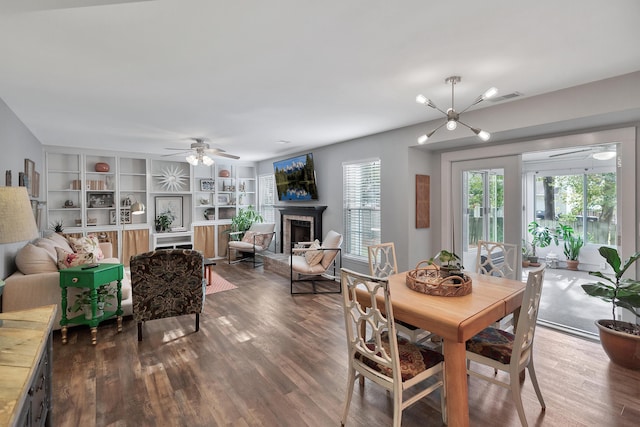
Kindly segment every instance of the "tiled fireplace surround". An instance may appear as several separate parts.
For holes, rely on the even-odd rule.
[[[316,239],[322,240],[322,215],[327,206],[287,206],[285,207],[279,207],[281,222],[280,227],[282,235],[280,252],[286,254],[290,253],[292,233],[292,223],[299,222],[297,221],[310,223],[310,233],[309,240],[312,241]]]

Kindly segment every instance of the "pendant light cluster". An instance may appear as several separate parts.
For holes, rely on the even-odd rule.
[[[454,90],[455,84],[461,81],[461,76],[450,76],[445,79],[445,84],[451,84],[451,107],[445,112],[435,105],[431,100],[420,94],[416,97],[416,102],[438,110],[446,116],[446,121],[427,134],[422,135],[418,139],[418,144],[423,144],[439,129],[444,126],[449,130],[456,130],[458,123],[468,128],[474,133],[483,141],[487,141],[490,137],[490,133],[484,130],[472,127],[460,120],[460,115],[473,106],[496,95],[499,91],[494,87],[492,87],[476,98],[473,103],[458,113],[454,107]]]

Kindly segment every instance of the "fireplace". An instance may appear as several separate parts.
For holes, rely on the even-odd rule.
[[[327,206],[307,206],[301,207],[288,206],[284,207],[279,207],[281,222],[281,232],[282,236],[280,249],[282,253],[290,254],[291,242],[321,240],[322,238],[322,214]]]

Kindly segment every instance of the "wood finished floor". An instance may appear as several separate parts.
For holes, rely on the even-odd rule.
[[[69,343],[62,346],[59,331],[54,334],[54,426],[338,426],[345,396],[347,367],[343,317],[339,295],[289,295],[288,279],[244,264],[230,266],[219,262],[216,271],[239,288],[207,296],[199,333],[194,332],[194,316],[150,321],[143,326],[144,341],[137,342],[136,326],[130,318],[125,319],[123,332],[117,335],[115,321],[99,326],[97,346],[91,346],[89,328],[77,327],[69,329]],[[610,363],[599,344],[540,327],[536,334],[535,360],[539,381],[547,406],[546,412],[542,412],[528,378],[523,385],[523,400],[529,426],[637,426],[640,422],[640,373],[620,368]],[[470,417],[472,426],[519,426],[518,415],[507,390],[472,377],[469,381]],[[392,403],[389,395],[374,384],[367,382],[363,390],[356,385],[347,426],[390,426],[392,422]],[[442,426],[437,393],[407,409],[403,416],[403,426]]]

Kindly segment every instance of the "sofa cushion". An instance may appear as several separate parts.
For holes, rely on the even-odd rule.
[[[68,252],[60,248],[56,248],[57,256],[57,263],[58,269],[64,269],[80,265],[89,264],[95,262],[94,255],[93,253],[80,253]]]
[[[69,243],[65,237],[61,235],[56,233],[53,233],[45,237],[51,240],[55,243],[55,245],[69,252],[73,252],[73,250],[69,244]]]
[[[47,251],[51,258],[52,262],[57,263],[57,254],[55,249],[57,245],[54,241],[44,238],[39,238],[32,242],[34,245]]]
[[[326,235],[322,244],[322,248],[339,248],[342,243],[342,235],[332,230],[330,230]],[[321,262],[324,268],[328,268],[336,257],[337,251],[325,250],[323,258]]]
[[[47,249],[36,246],[28,242],[24,247],[20,249],[16,255],[15,262],[19,271],[26,275],[51,272],[57,272],[56,262],[51,257]]]
[[[104,257],[103,253],[99,246],[99,242],[98,237],[90,233],[89,235],[82,237],[77,238],[73,237],[68,238],[70,244],[73,252],[85,254],[89,253],[93,254],[94,261],[102,260]]]

